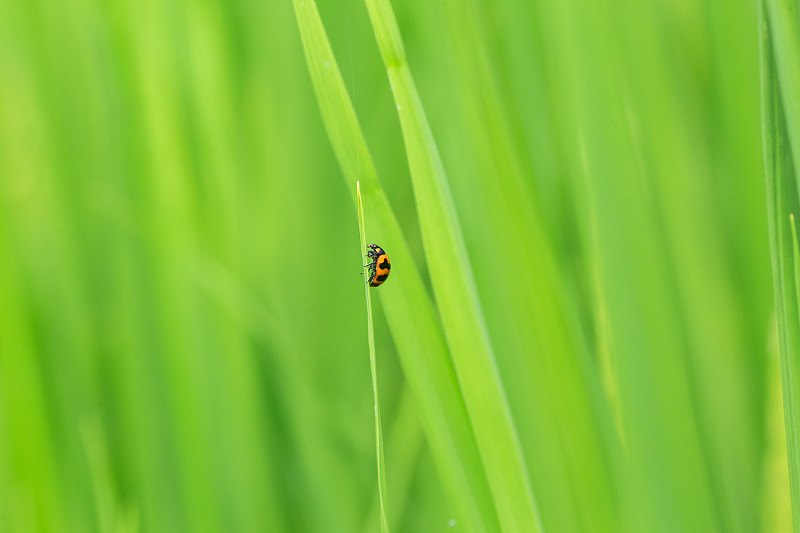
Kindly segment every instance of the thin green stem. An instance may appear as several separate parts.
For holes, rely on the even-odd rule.
[[[370,289],[368,284],[364,283],[367,312],[368,338],[373,393],[376,440],[376,449],[378,473],[378,483],[381,521],[381,531],[385,533],[389,532],[386,508],[385,464],[380,412],[379,404],[376,359]],[[362,260],[366,255],[366,243],[364,218],[360,187],[360,182],[357,182],[357,200]],[[368,272],[365,265],[363,269],[366,281]]]

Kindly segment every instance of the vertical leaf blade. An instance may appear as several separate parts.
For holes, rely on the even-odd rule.
[[[388,73],[399,115],[409,164],[426,257],[443,326],[481,454],[503,531],[541,531],[538,513],[512,418],[507,403],[483,317],[462,233],[442,162],[406,59],[399,30],[390,4],[384,0],[366,0],[378,44]]]
[[[423,426],[439,470],[441,479],[459,525],[469,531],[484,532],[498,531],[498,526],[477,446],[435,310],[416,271],[411,253],[392,209],[382,188],[331,47],[313,0],[294,0],[295,11],[306,55],[309,70],[326,130],[350,191],[355,191],[359,179],[365,216],[371,220],[370,237],[381,244],[390,255],[394,267],[391,279],[380,288],[380,296],[405,375],[419,408]]]
[[[795,533],[800,531],[800,445],[797,433],[800,421],[800,393],[797,389],[800,378],[800,309],[796,295],[797,281],[795,274],[795,242],[786,226],[791,223],[790,214],[798,212],[797,179],[798,172],[795,164],[798,154],[795,147],[800,147],[800,117],[788,111],[800,94],[800,72],[791,62],[800,50],[797,31],[796,11],[789,3],[761,0],[761,24],[762,127],[767,201],[780,357],[781,375],[792,503]],[[796,16],[794,22],[782,19],[792,13]]]

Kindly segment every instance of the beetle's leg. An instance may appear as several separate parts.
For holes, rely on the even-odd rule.
[[[369,264],[363,266],[369,266],[369,275],[366,282],[370,283],[374,278],[376,274],[374,263],[367,263]]]

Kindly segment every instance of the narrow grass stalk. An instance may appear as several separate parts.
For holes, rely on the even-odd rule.
[[[442,162],[406,59],[399,30],[391,6],[387,0],[366,0],[374,31],[392,88],[399,115],[409,163],[426,256],[445,333],[470,417],[499,518],[504,531],[539,531],[541,527],[526,468],[495,361],[481,309],[466,248]]]
[[[795,219],[793,213],[789,214],[792,243],[793,267],[793,273],[795,297],[798,305],[798,309],[800,309],[800,247],[798,243]]]
[[[407,512],[409,499],[412,493],[412,485],[416,476],[422,452],[425,448],[425,441],[421,426],[418,419],[413,399],[408,388],[406,386],[400,394],[394,416],[387,431],[388,448],[392,451],[389,455],[387,469],[392,471],[392,478],[386,480],[387,491],[392,494],[391,512],[386,511],[387,521],[397,528]],[[373,533],[374,525],[383,509],[379,497],[373,503],[361,530],[364,533]]]
[[[355,192],[358,179],[363,202],[363,209],[372,222],[371,236],[389,252],[394,268],[391,279],[380,288],[379,294],[406,379],[414,396],[421,420],[456,522],[466,532],[497,532],[499,527],[474,435],[436,311],[417,271],[408,245],[382,187],[324,28],[313,0],[294,0],[294,6],[310,74],[328,136],[343,173],[349,191]]]
[[[370,288],[366,282],[368,273],[367,266],[362,267],[365,278],[364,284],[367,312],[368,340],[373,391],[376,441],[377,467],[380,510],[381,531],[385,533],[389,532],[386,510],[385,466],[379,402],[373,322]],[[367,246],[366,242],[364,216],[360,190],[360,183],[357,182],[357,198],[358,216],[362,259],[366,257]]]
[[[778,83],[776,89],[782,96],[781,104],[785,110],[786,124],[788,136],[786,142],[796,161],[800,155],[800,98],[796,98],[800,93],[800,19],[798,19],[798,4],[793,0],[766,0],[766,11],[765,15],[768,19],[768,39],[774,63],[773,83]]]
[[[800,446],[796,429],[800,426],[800,393],[797,389],[800,378],[800,303],[798,299],[798,256],[794,222],[790,217],[798,208],[796,163],[800,154],[800,117],[791,111],[797,104],[797,97],[800,93],[800,72],[792,62],[800,48],[797,29],[797,12],[790,2],[761,1],[761,47],[762,127],[768,215],[779,345],[786,439],[795,533],[800,532]],[[782,20],[790,14],[795,21]],[[787,221],[791,226],[791,232],[786,230]]]

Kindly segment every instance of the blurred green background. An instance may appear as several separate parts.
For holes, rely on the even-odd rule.
[[[247,0],[0,0],[0,532],[172,532],[183,531],[358,532],[378,529],[374,429],[357,220],[354,206],[322,124],[291,2]],[[395,10],[411,67],[449,178],[490,336],[545,531],[781,532],[791,528],[761,147],[758,8],[755,2],[714,0],[565,2],[511,0],[448,2],[394,0]],[[318,6],[383,184],[428,287],[428,271],[400,128],[386,75],[363,3],[320,0]],[[406,532],[471,531],[453,514],[425,437],[379,304],[374,305],[391,529]],[[536,297],[541,259],[557,280],[541,303]]]

